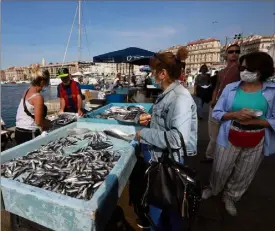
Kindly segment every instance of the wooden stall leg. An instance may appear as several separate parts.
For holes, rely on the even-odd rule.
[[[20,223],[19,216],[18,216],[14,214],[10,213],[10,214],[11,230],[14,231],[20,231]]]

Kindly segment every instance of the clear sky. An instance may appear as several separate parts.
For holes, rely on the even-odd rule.
[[[91,60],[92,56],[119,49],[134,46],[154,51],[167,48],[174,45],[182,44],[202,38],[216,37],[224,43],[226,36],[232,36],[236,33],[242,32],[246,35],[255,34],[272,35],[275,29],[274,22],[275,2],[239,2],[235,1],[229,2],[201,2],[197,1],[191,2],[182,1],[172,2],[156,1],[152,2],[140,1],[123,1],[119,2],[111,1],[104,2],[86,1],[83,4],[83,28],[82,57],[86,60]],[[76,1],[7,1],[2,2],[2,69],[12,66],[21,66],[39,62],[45,57],[47,63],[52,62],[62,62],[77,4]],[[66,61],[77,60],[77,23],[72,36],[66,59]],[[213,24],[214,20],[218,22]]]

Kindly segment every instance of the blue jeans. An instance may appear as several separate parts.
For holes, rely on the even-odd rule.
[[[200,97],[197,97],[196,102],[197,100],[197,109],[198,117],[202,118],[204,102]]]
[[[158,208],[153,206],[149,206],[149,214],[157,227],[159,231],[168,231],[166,230],[173,231],[183,231],[183,225],[182,218],[176,214],[172,213],[173,212],[168,212],[164,214],[162,210]],[[147,145],[142,144],[142,151],[144,154],[144,160],[147,162],[149,162],[151,158],[150,152],[148,150],[146,146]],[[169,223],[169,227],[167,230],[167,227],[164,227],[167,222]],[[150,230],[152,231],[155,229],[151,228]],[[182,164],[183,163],[183,159],[181,159]],[[165,220],[164,222],[164,218],[165,216]]]

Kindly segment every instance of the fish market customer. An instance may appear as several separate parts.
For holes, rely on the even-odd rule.
[[[202,115],[203,109],[204,104],[209,102],[212,98],[212,92],[210,76],[208,73],[208,68],[205,64],[201,66],[199,72],[201,73],[196,77],[194,87],[194,96],[196,96],[197,100],[198,115],[199,119],[202,119]]]
[[[59,73],[58,78],[61,78],[62,82],[58,85],[57,90],[57,97],[60,98],[60,113],[67,112],[78,113],[79,117],[83,115],[82,104],[82,94],[81,89],[79,83],[78,83],[72,79],[70,74],[68,68],[63,68],[59,70]]]
[[[216,142],[219,130],[220,125],[212,116],[212,111],[224,88],[230,83],[239,81],[240,79],[239,63],[240,47],[238,44],[232,43],[234,44],[229,45],[226,50],[225,57],[227,64],[227,66],[223,69],[218,72],[217,82],[212,96],[212,100],[210,104],[209,110],[208,125],[208,131],[210,140],[206,151],[205,158],[204,162],[212,161],[214,157],[215,154]]]
[[[18,145],[30,140],[41,134],[41,130],[44,131],[51,127],[51,122],[45,118],[47,114],[47,108],[44,104],[44,98],[42,94],[40,94],[42,90],[49,86],[50,76],[48,71],[41,71],[39,64],[33,64],[31,71],[31,76],[32,78],[31,85],[24,94],[20,102],[17,112],[16,119],[15,140]]]
[[[202,195],[203,199],[207,199],[213,195],[216,195],[223,191],[223,200],[225,204],[225,208],[230,215],[237,216],[237,210],[235,204],[247,190],[255,175],[258,168],[264,157],[275,153],[275,83],[265,81],[273,74],[273,60],[267,53],[261,52],[254,52],[246,55],[241,59],[240,74],[241,81],[230,84],[226,86],[213,110],[213,117],[221,123],[217,140],[216,154],[214,159],[211,179],[210,182],[210,187],[204,190]]]
[[[180,84],[178,80],[181,74],[181,69],[184,61],[187,57],[188,52],[186,47],[181,47],[175,56],[172,52],[158,53],[150,59],[150,66],[152,70],[154,86],[155,85],[163,90],[163,93],[159,95],[153,106],[152,112],[152,116],[148,115],[142,115],[140,118],[140,123],[144,125],[148,124],[150,121],[150,128],[144,128],[136,133],[136,137],[141,143],[149,146],[148,148],[150,156],[145,156],[146,161],[152,160],[158,162],[158,158],[162,156],[163,151],[167,148],[164,136],[164,132],[167,132],[167,137],[172,149],[181,149],[181,145],[180,136],[177,130],[182,134],[187,148],[188,155],[195,155],[197,146],[197,118],[196,105],[191,95],[187,89]],[[164,211],[150,205],[150,214],[154,222],[160,230],[169,230],[173,231],[180,230],[184,230],[181,217],[179,215]],[[179,162],[183,162],[183,151],[181,150],[179,155],[175,155],[175,160]],[[164,229],[163,223],[167,221],[170,225],[168,229]],[[166,219],[164,219],[163,214],[167,214]]]
[[[114,89],[120,87],[122,87],[123,86],[121,82],[121,73],[118,73],[117,76],[114,81],[113,86]]]

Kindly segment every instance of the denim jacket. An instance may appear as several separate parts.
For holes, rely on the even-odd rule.
[[[164,137],[164,131],[167,131],[167,137],[172,149],[178,149],[179,151],[173,154],[176,160],[179,161],[179,157],[183,157],[183,152],[181,149],[181,143],[178,131],[182,134],[187,149],[187,153],[190,155],[196,153],[197,149],[197,128],[198,124],[197,119],[196,105],[189,91],[182,86],[177,80],[169,86],[157,99],[153,107],[150,128],[143,128],[141,131],[141,143],[149,145],[149,150],[151,154],[151,160],[156,161],[162,155],[163,151],[167,146]]]
[[[227,85],[213,110],[212,114],[213,118],[221,122],[219,133],[217,139],[217,144],[227,148],[228,142],[228,138],[231,121],[232,120],[224,121],[221,120],[224,114],[228,112],[231,112],[232,108],[233,101],[235,97],[236,93],[241,81],[238,81]],[[265,129],[264,151],[264,155],[268,156],[275,153],[275,83],[268,82],[264,82],[263,85],[262,93],[268,103],[268,109],[266,119],[269,123],[271,127]]]

